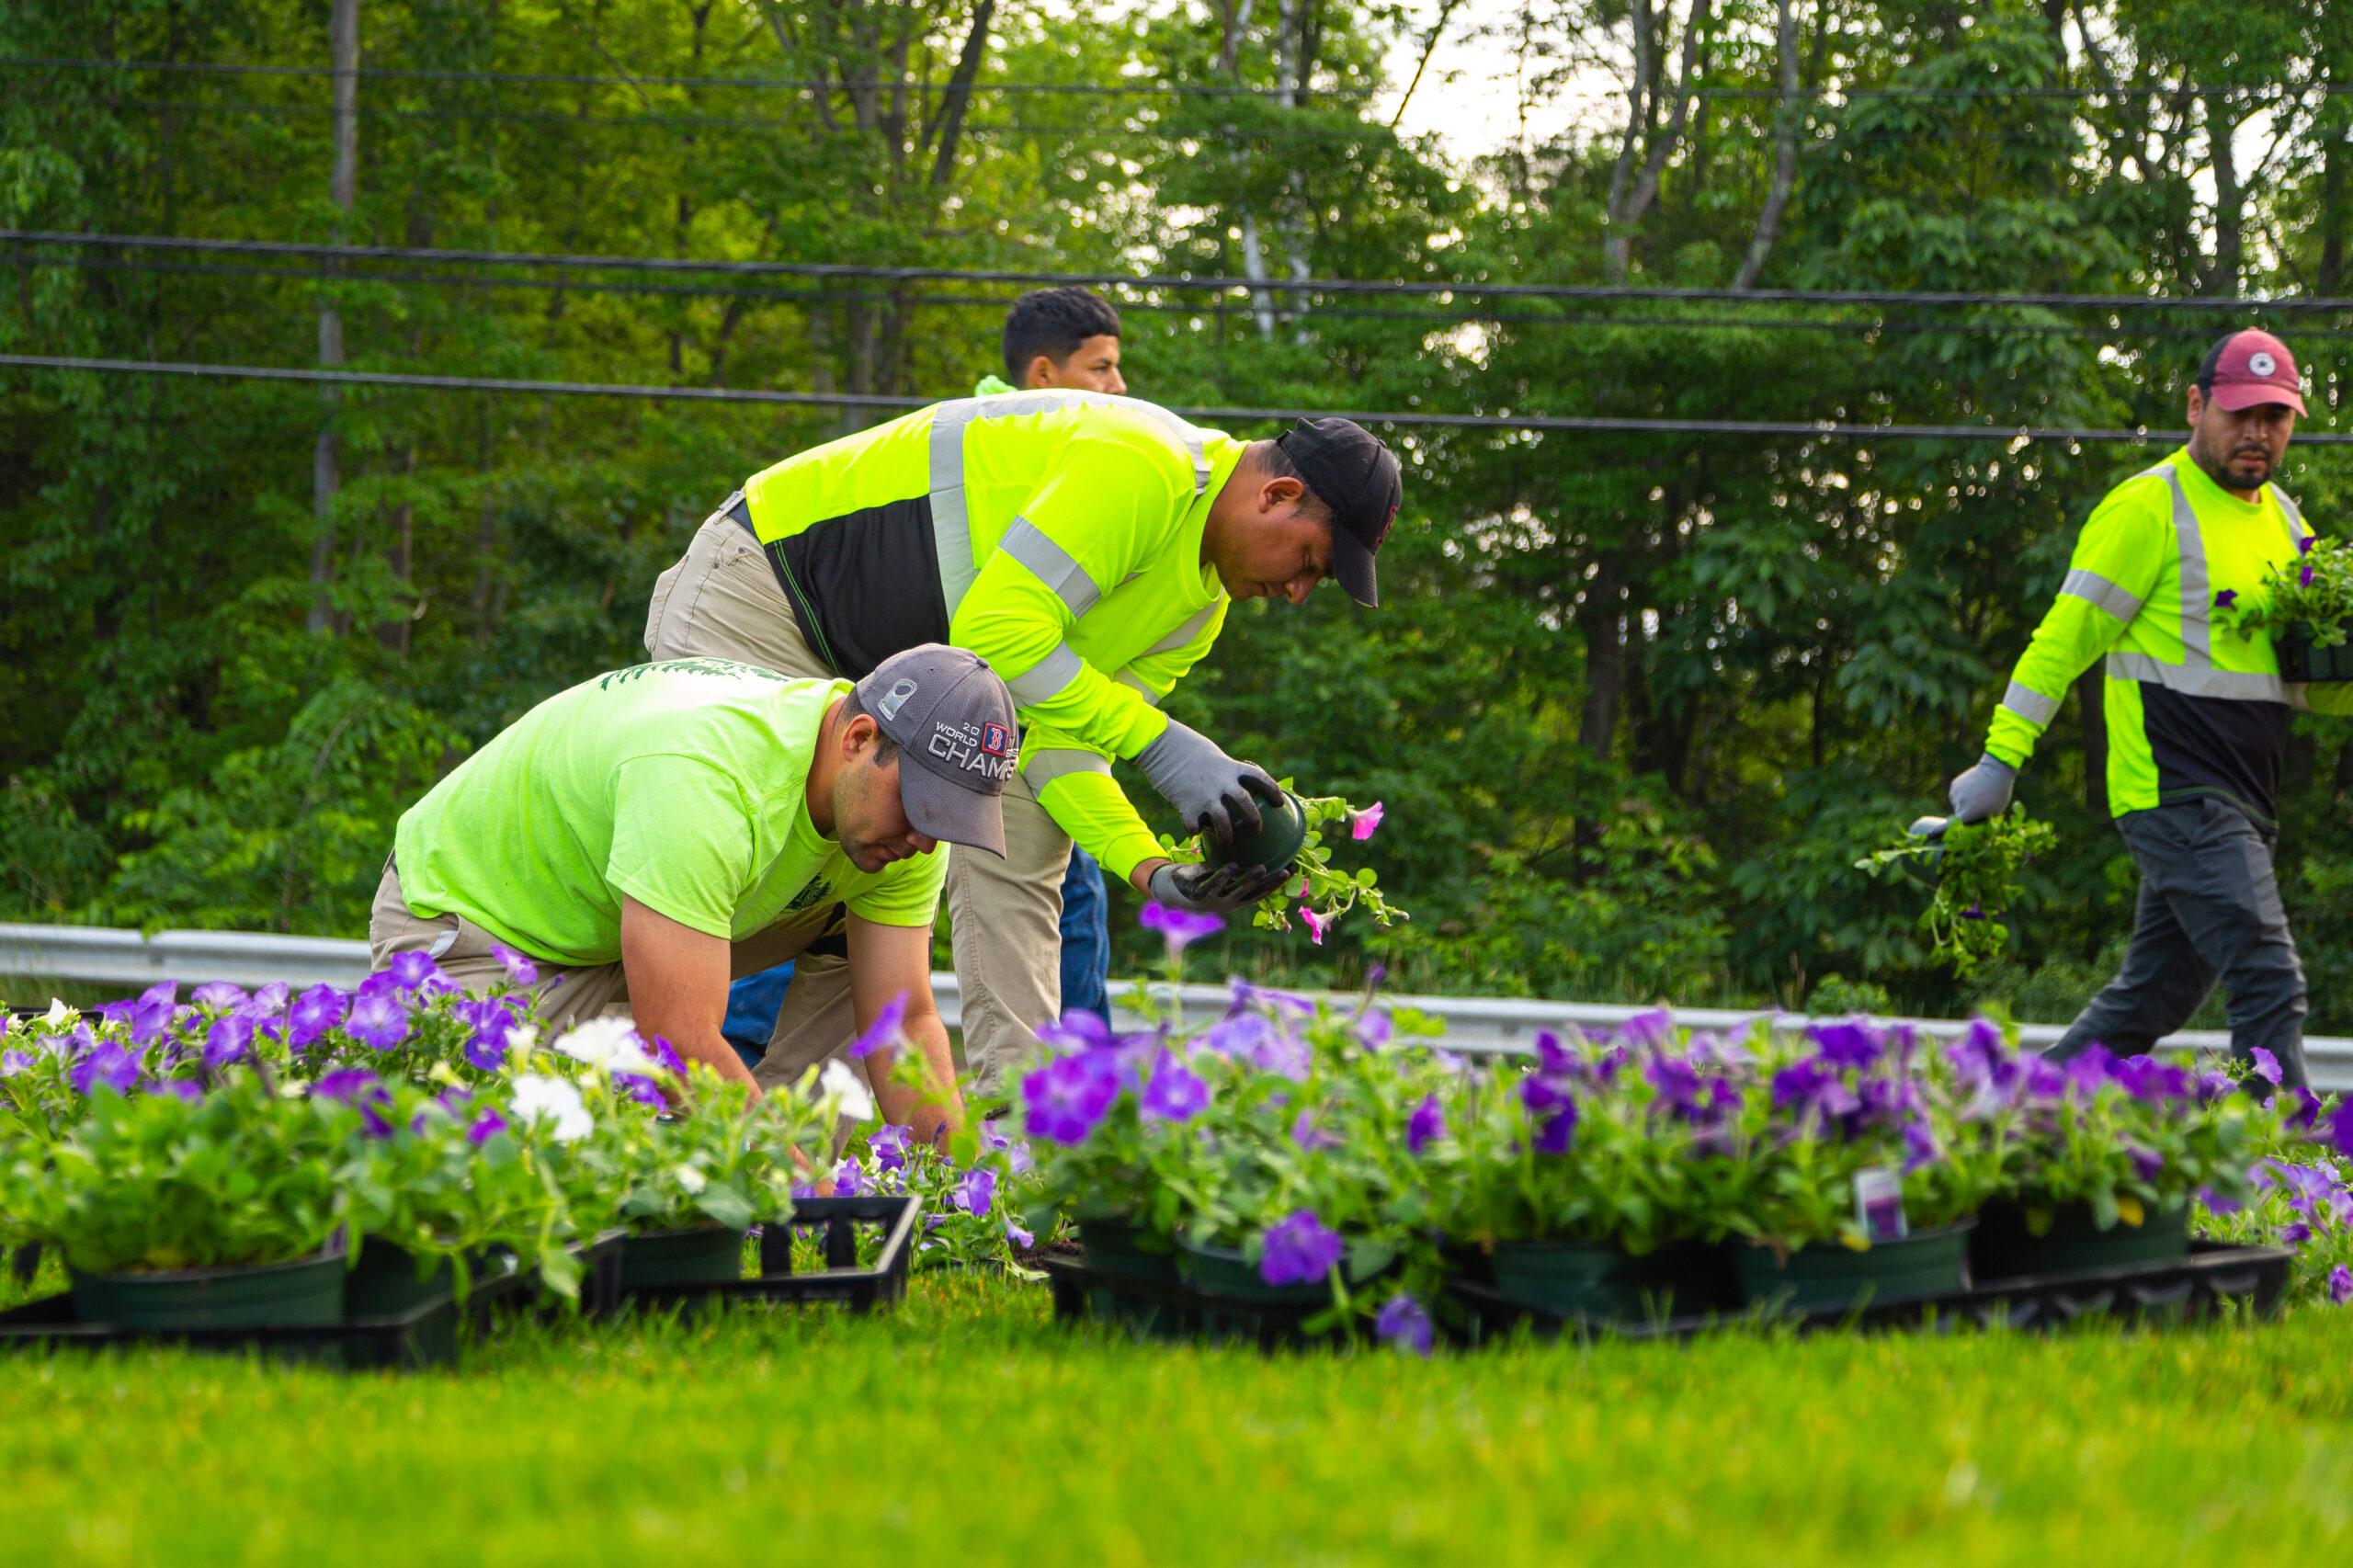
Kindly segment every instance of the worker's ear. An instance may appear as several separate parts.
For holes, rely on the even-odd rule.
[[[1288,506],[1296,507],[1306,494],[1306,487],[1298,477],[1283,476],[1268,480],[1260,490],[1260,509],[1263,514],[1272,514]]]
[[[2187,423],[2193,427],[2197,426],[2201,419],[2206,399],[2200,388],[2193,382],[2188,389],[2187,398]]]
[[[879,735],[879,726],[870,715],[860,713],[852,719],[844,728],[842,734],[842,756],[847,761],[855,761],[864,756],[875,744]]]
[[[1052,388],[1061,369],[1050,356],[1041,354],[1034,357],[1027,374],[1027,385],[1032,389]]]

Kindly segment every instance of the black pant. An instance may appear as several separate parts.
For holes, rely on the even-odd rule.
[[[2277,1057],[2287,1086],[2308,1087],[2300,1032],[2308,1008],[2305,983],[2273,872],[2272,839],[2242,811],[2217,799],[2125,813],[2116,823],[2143,877],[2131,941],[2117,977],[2095,997],[2049,1055],[2063,1061],[2097,1041],[2121,1057],[2142,1053],[2188,1021],[2220,981],[2227,988],[2234,1052],[2245,1062],[2257,1046]]]

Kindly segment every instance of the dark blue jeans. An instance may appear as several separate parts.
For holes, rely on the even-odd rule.
[[[1092,1012],[1108,1021],[1108,901],[1101,867],[1085,851],[1074,846],[1062,892],[1061,940],[1061,991],[1063,1010]]]

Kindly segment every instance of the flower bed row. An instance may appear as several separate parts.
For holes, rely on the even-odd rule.
[[[2259,1083],[2094,1049],[2063,1066],[2018,1052],[2011,1034],[1984,1019],[1950,1043],[1865,1021],[1761,1020],[1736,1036],[1681,1028],[1662,1010],[1602,1038],[1539,1033],[1533,1057],[1473,1060],[1410,1040],[1421,1023],[1368,1002],[1352,1015],[1241,984],[1227,1017],[1206,1028],[1114,1034],[1078,1016],[1046,1032],[1055,1055],[1021,1084],[1027,1128],[1040,1148],[1041,1208],[1075,1215],[1091,1267],[1153,1280],[1183,1277],[1212,1297],[1320,1306],[1312,1331],[1368,1324],[1382,1337],[1427,1348],[1449,1279],[1474,1278],[1510,1300],[1586,1316],[1634,1317],[1778,1300],[1813,1307],[1960,1291],[1973,1260],[1980,1279],[2182,1256],[2192,1231],[2301,1244],[2306,1291],[2353,1298],[2353,1203],[2336,1159],[2353,1152],[2353,1109],[2291,1092],[2270,1097],[2278,1069],[2257,1053]]]

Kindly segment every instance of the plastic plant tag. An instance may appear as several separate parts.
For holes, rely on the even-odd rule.
[[[1904,1208],[1900,1176],[1887,1167],[1872,1167],[1857,1172],[1853,1179],[1857,1221],[1861,1231],[1871,1243],[1900,1241],[1908,1236],[1908,1224]]]

